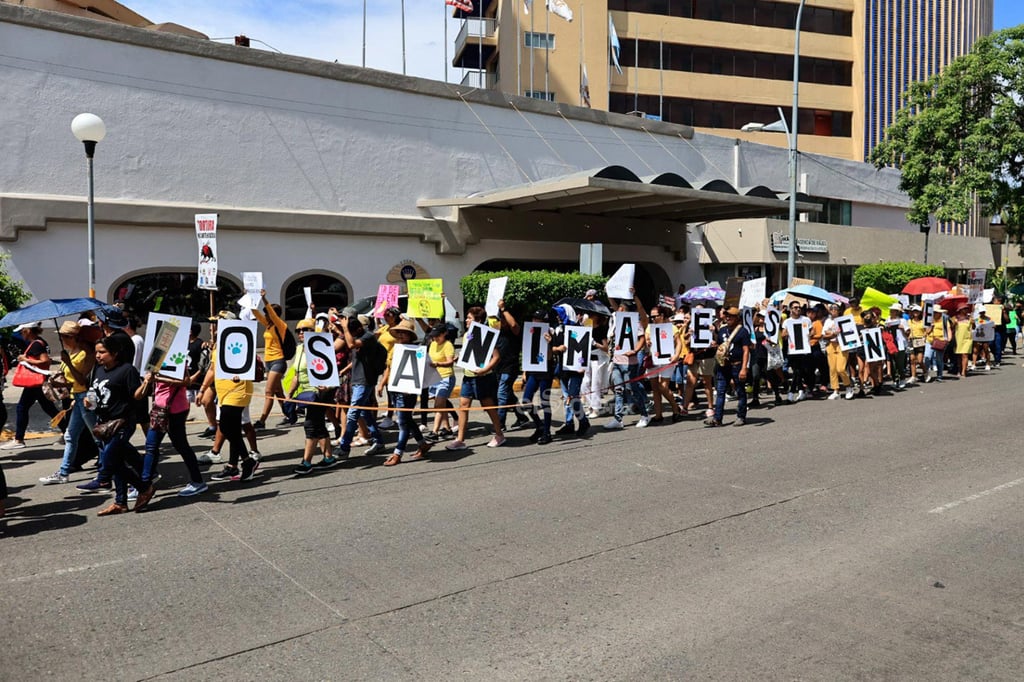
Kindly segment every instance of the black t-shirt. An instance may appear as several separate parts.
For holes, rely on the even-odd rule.
[[[521,369],[520,359],[521,341],[519,337],[509,332],[502,331],[499,335],[496,345],[496,349],[500,356],[500,358],[495,368],[495,372],[499,374],[517,374]]]
[[[744,326],[737,327],[728,355],[729,362],[738,362],[743,360],[743,349],[751,344],[751,338],[748,330]],[[715,333],[720,346],[728,343],[729,337],[733,334],[733,330],[724,325]]]
[[[204,342],[201,338],[197,338],[188,344],[188,358],[187,373],[189,377],[194,374],[199,370],[200,362],[203,352],[203,346]],[[197,384],[201,384],[203,377],[199,377],[196,383],[189,388],[198,388]]]
[[[92,388],[98,397],[97,415],[100,421],[109,421],[121,418],[135,424],[137,402],[134,397],[135,392],[141,384],[141,379],[138,372],[132,364],[124,362],[108,370],[98,363],[95,367]]]
[[[358,339],[362,342],[361,347],[354,350],[352,357],[351,384],[354,386],[369,386],[371,381],[375,381],[377,377],[370,379],[367,378],[365,367],[361,357],[364,353],[363,349],[367,347],[372,343],[379,343],[374,333],[369,331],[364,331],[364,334]]]

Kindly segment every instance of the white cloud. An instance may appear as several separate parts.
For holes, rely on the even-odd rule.
[[[211,38],[231,38],[239,33],[250,37],[253,48],[264,48],[260,41],[284,53],[355,65],[362,65],[363,0],[315,0],[304,2],[296,0],[220,0],[215,3],[197,0],[126,0],[124,4],[154,23],[172,22],[203,32]],[[448,59],[452,56],[452,43],[462,23],[451,18],[451,8],[444,5],[442,0],[405,0],[406,50],[406,71],[407,75],[445,80],[445,52],[444,25],[448,24]],[[402,73],[401,0],[367,0],[366,67],[398,73]],[[458,82],[462,77],[462,70],[448,66],[448,80]]]

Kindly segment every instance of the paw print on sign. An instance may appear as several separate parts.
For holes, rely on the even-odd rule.
[[[184,353],[179,352],[172,355],[170,355],[168,359],[176,365],[180,365],[185,360],[186,356]]]
[[[416,352],[416,358],[419,359],[423,359],[425,356],[425,350],[419,348]]]
[[[314,372],[322,374],[327,371],[327,363],[321,358],[315,358],[309,363]]]
[[[241,342],[233,342],[228,345],[228,350],[231,354],[236,355],[240,354],[243,350],[243,346]]]

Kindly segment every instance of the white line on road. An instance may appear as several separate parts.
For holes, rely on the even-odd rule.
[[[82,566],[65,568],[52,571],[7,579],[9,583],[22,582],[44,578],[49,578],[74,573],[91,570],[124,563],[137,561],[146,559],[149,555],[143,554],[137,556],[86,565]]]
[[[1002,484],[990,489],[960,499],[930,510],[928,513],[938,514],[961,505],[984,497],[1019,485],[1024,484],[1024,478],[1020,478],[1015,480]]]

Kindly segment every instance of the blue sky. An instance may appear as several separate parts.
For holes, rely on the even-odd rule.
[[[285,53],[357,65],[362,63],[362,0],[176,0],[121,0],[124,4],[155,23],[175,22],[200,31],[213,38],[229,38],[243,32],[254,40],[253,47],[265,48],[261,41]],[[447,23],[449,60],[452,43],[462,24],[450,18],[451,8],[446,8],[441,0],[405,0],[406,18],[406,72],[410,75],[440,80],[445,79],[445,27]],[[401,0],[368,0],[366,67],[402,73]],[[995,0],[994,26],[997,30],[1024,23],[1024,0]],[[462,70],[448,67],[448,81],[460,82]]]

